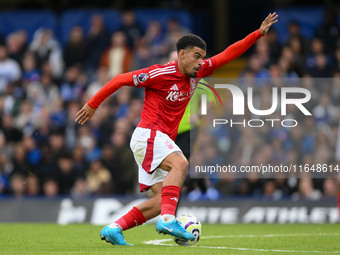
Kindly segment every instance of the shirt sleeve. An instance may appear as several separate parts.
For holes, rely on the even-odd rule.
[[[92,108],[97,109],[104,100],[123,86],[133,86],[140,87],[151,86],[154,82],[149,79],[149,71],[155,69],[152,65],[151,67],[146,68],[126,73],[117,75],[112,79],[104,86],[89,100],[87,104]]]
[[[258,29],[247,36],[243,39],[233,44],[228,47],[222,52],[216,55],[209,59],[205,60],[204,59],[204,64],[201,69],[197,76],[200,77],[204,77],[210,75],[217,69],[225,65],[240,56],[252,46],[257,40],[263,36]]]
[[[213,74],[213,73],[216,69],[215,67],[216,65],[215,60],[213,58],[209,58],[204,60],[203,59],[203,64],[197,75],[198,78],[202,78]]]
[[[152,66],[150,67],[138,70],[131,72],[134,86],[139,87],[149,87],[153,85],[154,83],[154,82],[151,78],[150,80],[150,76],[149,72],[155,68],[155,66]]]
[[[112,79],[97,92],[87,103],[91,108],[97,109],[102,102],[110,95],[117,91],[117,90],[123,86],[134,86],[133,77],[132,79],[132,74],[131,72],[129,73],[119,74]]]

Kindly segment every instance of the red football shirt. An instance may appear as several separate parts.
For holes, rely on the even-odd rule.
[[[97,93],[94,97],[89,100],[88,105],[93,108],[98,108],[101,102],[108,96],[113,93],[122,86],[128,86],[145,87],[145,93],[144,104],[141,116],[141,120],[138,126],[140,127],[158,130],[168,135],[171,139],[175,140],[179,124],[184,113],[187,105],[197,85],[194,78],[181,74],[177,67],[177,62],[171,62],[165,65],[154,65],[150,67],[127,73],[116,76]],[[197,74],[197,78],[202,78],[210,75],[218,68],[226,64],[239,56],[247,50],[258,39],[262,36],[258,29],[243,39],[231,45],[225,50],[217,55],[205,60],[201,68]]]
[[[197,85],[195,79],[180,73],[177,67],[177,62],[171,62],[165,65],[154,65],[147,68],[132,72],[132,75],[135,86],[140,87],[145,87],[145,93],[144,104],[141,116],[141,120],[138,126],[140,127],[158,130],[166,134],[175,141],[179,124],[185,111],[187,105]],[[214,70],[214,61],[211,59],[206,59],[203,64],[197,75],[197,78],[204,77],[212,74]]]

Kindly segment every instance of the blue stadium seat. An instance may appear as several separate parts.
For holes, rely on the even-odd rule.
[[[279,42],[283,43],[287,40],[288,32],[287,28],[290,21],[296,21],[300,24],[301,30],[301,34],[308,39],[310,39],[314,36],[316,28],[323,23],[325,9],[322,7],[298,7],[300,8],[279,9],[275,10],[279,16],[279,22],[273,26],[278,31]]]
[[[91,17],[96,14],[102,15],[104,19],[106,26],[110,32],[114,31],[118,29],[121,23],[121,12],[114,10],[109,10],[97,9],[95,10],[75,10],[65,11],[61,16],[60,25],[61,23],[61,41],[64,45],[66,43],[69,36],[70,29],[74,26],[81,26],[86,34],[89,30]]]
[[[151,9],[147,9],[141,8],[143,9],[135,9],[136,18],[138,22],[144,30],[145,30],[150,22],[154,20],[158,20],[162,25],[164,29],[166,28],[166,24],[169,19],[171,18],[175,18],[179,21],[182,26],[190,30],[192,30],[192,21],[191,16],[189,12],[184,10],[173,10]]]
[[[49,11],[37,11],[8,11],[0,13],[0,32],[4,37],[11,33],[18,30],[25,30],[28,34],[30,40],[32,39],[34,32],[38,29],[42,27],[52,29],[56,34],[57,24],[56,17],[54,13]]]

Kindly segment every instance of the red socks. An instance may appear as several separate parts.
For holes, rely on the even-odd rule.
[[[174,215],[176,210],[178,201],[179,199],[180,191],[180,187],[172,185],[167,185],[169,186],[165,186],[162,188],[161,201],[161,215],[167,214]]]
[[[141,225],[146,222],[146,220],[144,216],[140,210],[136,207],[133,207],[130,211],[115,222],[116,223],[120,226],[122,230],[126,230],[134,227],[137,226]]]
[[[161,205],[161,215],[165,215],[166,214],[171,215],[175,215],[175,213],[180,193],[180,187],[172,185],[168,185],[170,186],[165,186],[162,188],[162,192],[161,197],[162,198]],[[141,225],[146,222],[145,216],[143,214],[137,207],[133,207],[130,211],[115,222],[117,224],[121,227],[122,230],[125,230]]]

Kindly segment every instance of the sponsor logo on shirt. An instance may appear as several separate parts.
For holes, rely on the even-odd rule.
[[[192,79],[191,82],[191,91],[186,93],[180,92],[176,84],[173,85],[168,92],[168,97],[167,95],[166,100],[174,102],[177,101],[182,101],[191,97],[194,92],[196,84],[194,79]]]
[[[176,84],[175,84],[169,89],[172,90],[177,90],[178,91],[179,90]]]

